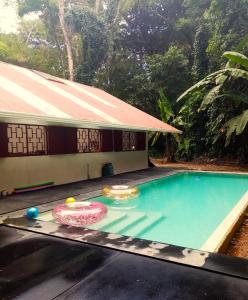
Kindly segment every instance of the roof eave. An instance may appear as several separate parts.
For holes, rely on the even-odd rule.
[[[180,131],[170,126],[172,128],[170,129],[159,128],[147,127],[136,126],[134,125],[116,124],[104,122],[99,122],[86,120],[76,119],[69,119],[53,117],[23,113],[10,112],[6,111],[5,112],[1,111],[0,114],[0,121],[4,122],[15,123],[39,124],[46,125],[58,125],[84,127],[88,128],[92,127],[97,128],[101,128],[124,129],[129,129],[145,131],[157,131],[162,132],[181,133]]]

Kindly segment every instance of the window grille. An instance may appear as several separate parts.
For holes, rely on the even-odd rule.
[[[81,153],[89,152],[89,130],[87,129],[79,129],[81,128],[77,129],[77,138],[78,152]]]
[[[130,132],[130,149],[131,151],[135,151],[136,149],[136,132]]]
[[[44,126],[34,125],[27,125],[27,130],[28,150],[28,154],[31,155],[43,155],[47,153],[46,136],[46,131]]]
[[[45,155],[47,148],[46,145],[46,131],[44,126],[36,125],[11,124],[10,124],[9,123],[7,127],[8,147],[8,154],[11,156],[39,155]]]
[[[101,148],[100,150],[100,131],[96,129],[90,129],[89,132],[89,152],[100,152]]]
[[[8,124],[7,130],[8,144],[8,151],[9,155],[13,156],[18,155],[27,155],[28,151],[27,146],[27,136],[26,125],[12,124]]]
[[[123,131],[122,134],[122,150],[125,151],[129,151],[130,149],[130,132],[128,131]]]
[[[124,131],[122,133],[122,151],[135,151],[136,149],[136,132]]]
[[[100,134],[100,130],[96,129],[83,129],[79,128],[77,131],[77,138],[78,152],[80,153],[95,152],[99,152],[101,151]]]

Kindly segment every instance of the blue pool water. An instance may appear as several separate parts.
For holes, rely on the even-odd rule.
[[[248,189],[248,176],[246,175],[189,172],[185,172],[155,180],[139,185],[140,193],[139,197],[135,199],[123,202],[118,202],[101,197],[94,198],[94,200],[102,202],[108,206],[109,214],[107,218],[100,223],[93,226],[95,229],[154,241],[195,248],[199,249],[237,203]]]

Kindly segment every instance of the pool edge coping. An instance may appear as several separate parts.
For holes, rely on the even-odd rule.
[[[200,250],[210,252],[218,252],[223,250],[228,243],[232,237],[233,234],[237,227],[241,222],[248,207],[248,192],[247,190],[238,202],[223,220],[217,227],[200,249]]]

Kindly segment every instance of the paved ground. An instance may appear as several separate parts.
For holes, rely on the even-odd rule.
[[[195,170],[208,171],[212,171],[239,172],[243,172],[248,173],[248,164],[229,164],[213,162],[214,163],[207,163],[203,162],[199,163],[195,162],[182,162],[168,163],[163,161],[165,160],[161,159],[156,159],[154,158],[150,160],[157,166],[160,167],[164,167],[174,169]]]
[[[166,168],[152,168],[139,171],[121,174],[110,177],[104,178],[100,178],[84,181],[57,186],[37,191],[27,192],[10,196],[0,198],[0,215],[9,212],[14,211],[32,206],[54,201],[68,197],[88,193],[93,191],[102,190],[103,187],[107,185],[122,184],[127,184],[130,182],[139,184],[139,181],[150,180],[157,177],[170,172],[170,169]]]
[[[183,265],[158,260],[139,255],[125,253],[118,251],[71,241],[7,227],[0,225],[0,299],[36,299],[48,300],[53,299],[88,300],[127,300],[131,299],[144,300],[148,299],[179,300],[200,300],[204,299],[215,300],[247,300],[248,281],[243,278],[221,274],[197,268],[193,268]]]

